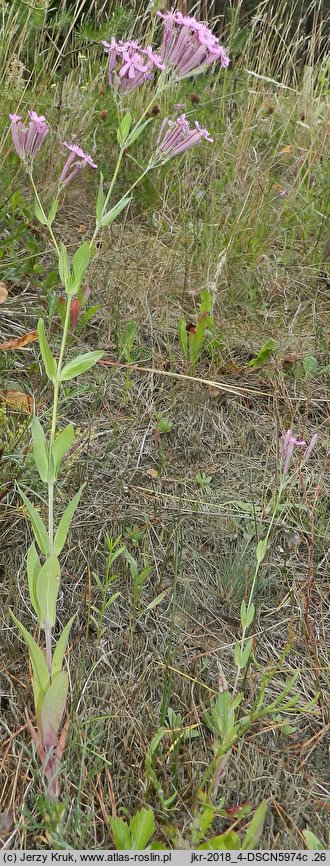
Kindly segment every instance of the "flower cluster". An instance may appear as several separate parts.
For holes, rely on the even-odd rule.
[[[197,74],[216,61],[220,62],[221,68],[226,68],[229,63],[229,58],[224,49],[220,44],[218,39],[212,32],[208,26],[198,21],[194,17],[186,16],[178,11],[164,12],[157,12],[158,16],[164,20],[164,29],[161,50],[161,59],[168,65],[174,67],[180,78],[184,78],[192,73]]]
[[[178,155],[198,144],[204,139],[212,143],[213,141],[206,128],[201,128],[197,120],[192,128],[186,118],[184,113],[175,121],[171,121],[166,117],[163,121],[160,130],[157,142],[157,154],[163,162],[170,158]]]
[[[315,432],[312,437],[308,446],[305,440],[299,440],[293,436],[291,429],[288,429],[282,436],[280,442],[280,457],[283,475],[286,476],[288,472],[292,455],[295,447],[306,449],[304,453],[304,463],[308,460],[317,442],[318,437]]]
[[[109,55],[108,76],[109,85],[118,84],[123,93],[134,90],[143,84],[148,80],[152,80],[155,69],[164,70],[165,66],[158,55],[154,53],[150,45],[145,50],[135,40],[117,41],[112,37],[111,42],[102,41],[105,52]]]
[[[60,183],[64,186],[68,185],[73,178],[87,165],[94,169],[98,167],[97,166],[89,155],[84,152],[77,144],[70,145],[63,141],[63,146],[67,148],[70,152],[60,176]]]
[[[33,159],[38,152],[46,135],[49,133],[49,127],[43,115],[38,116],[35,111],[29,111],[29,118],[30,118],[27,129],[23,126],[22,117],[16,114],[10,114],[12,140],[17,154],[23,160]]]
[[[40,148],[45,137],[49,131],[49,126],[43,115],[38,116],[34,110],[29,112],[30,121],[27,129],[25,129],[22,123],[22,119],[20,115],[10,114],[12,139],[16,152],[21,159],[26,162],[33,160]],[[93,169],[97,168],[91,157],[87,154],[76,144],[70,145],[63,141],[63,146],[69,150],[69,155],[66,161],[60,176],[60,184],[65,187],[84,167],[88,165]]]

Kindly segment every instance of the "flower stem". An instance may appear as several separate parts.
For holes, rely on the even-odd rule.
[[[125,147],[121,147],[120,150],[115,169],[106,198],[105,199],[101,216],[100,222],[96,224],[94,232],[90,242],[90,247],[91,249],[97,236],[102,226],[101,221],[106,209],[113,191],[114,187],[120,168],[125,149]]]
[[[54,441],[56,429],[58,408],[60,381],[60,376],[62,368],[65,349],[69,327],[70,319],[71,298],[68,297],[67,302],[65,318],[63,329],[60,351],[57,369],[57,376],[54,385],[53,407],[51,428],[49,446],[49,455],[51,455],[51,451]],[[54,480],[48,482],[48,529],[50,549],[50,554],[54,553]]]
[[[37,190],[33,177],[32,172],[28,172],[35,196],[37,202],[44,217],[47,227],[48,228],[53,245],[58,255],[59,255],[59,248],[54,234],[51,226],[46,215]]]
[[[267,531],[265,538],[266,547],[267,549],[270,535],[280,503],[284,487],[283,481],[280,485]],[[256,585],[260,567],[262,560],[257,560],[256,566],[246,609],[248,613],[252,603]],[[237,669],[232,696],[234,697],[236,693],[241,669],[239,666]],[[247,627],[243,625],[240,645],[242,652],[244,647],[244,642],[246,637]]]

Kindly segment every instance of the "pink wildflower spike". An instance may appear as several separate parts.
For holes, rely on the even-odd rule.
[[[195,121],[195,126],[197,129],[202,138],[204,138],[211,143],[215,142],[214,141],[214,140],[210,135],[207,129],[208,128],[203,128],[199,125],[198,121]]]
[[[162,71],[166,70],[166,65],[162,62],[159,56],[152,50],[152,46],[148,46],[145,50],[145,54],[146,54],[149,60],[158,69]]]
[[[12,139],[17,154],[24,162],[35,157],[39,150],[45,137],[49,131],[49,127],[43,115],[38,116],[35,111],[29,111],[30,120],[27,130],[23,126],[21,116],[14,114],[10,114]]]
[[[148,46],[145,50],[136,40],[129,40],[116,42],[113,36],[110,43],[103,41],[104,50],[109,55],[108,76],[109,86],[117,85],[123,93],[134,90],[152,78],[155,70],[164,70],[165,68],[162,58],[152,51],[152,47]]]
[[[134,79],[136,76],[136,72],[143,73],[148,72],[148,65],[143,64],[141,56],[136,52],[130,55],[128,52],[124,52],[123,56],[124,64],[121,68],[118,75],[122,78],[127,74],[130,79]]]
[[[67,148],[70,152],[60,176],[60,183],[64,186],[68,185],[77,174],[87,165],[96,170],[97,166],[93,161],[91,157],[87,154],[77,145],[70,145],[63,141],[63,146]]]
[[[183,113],[176,121],[172,121],[165,117],[162,122],[157,142],[157,153],[161,161],[166,161],[175,156],[180,154],[198,144],[204,139],[212,142],[213,140],[210,136],[207,129],[202,129],[199,125],[197,121],[192,129]]]
[[[27,133],[23,126],[22,122],[22,117],[18,115],[14,114],[8,114],[11,122],[11,130],[12,138],[15,150],[19,157],[23,160],[25,153],[25,144]]]
[[[303,440],[299,440],[293,436],[291,428],[286,433],[282,435],[280,442],[280,457],[282,465],[282,471],[284,476],[286,476],[288,472],[289,466],[294,448],[299,447],[305,448],[307,443]]]
[[[29,112],[30,119],[25,146],[26,152],[28,154],[32,157],[34,157],[40,148],[44,138],[49,133],[49,128],[44,116],[42,115],[38,116],[35,111]]]
[[[174,67],[180,80],[193,72],[197,74],[201,72],[209,65],[219,61],[222,69],[229,65],[229,58],[225,50],[220,44],[218,39],[206,24],[198,21],[193,17],[185,16],[180,12],[170,12],[165,13],[157,12],[157,14],[164,22],[163,38],[161,48],[161,58],[169,65]]]

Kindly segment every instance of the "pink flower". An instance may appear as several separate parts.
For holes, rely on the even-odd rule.
[[[113,36],[110,43],[102,42],[105,52],[109,55],[108,76],[109,86],[117,84],[124,93],[135,89],[145,83],[145,81],[152,79],[155,70],[161,70],[165,69],[165,65],[157,54],[153,52],[150,45],[145,50],[136,40],[116,41]]]
[[[119,72],[119,75],[122,79],[127,73],[129,79],[133,79],[136,77],[136,73],[145,73],[148,69],[148,65],[143,64],[141,56],[136,52],[129,54],[128,50],[127,52],[124,52],[123,57],[124,63]]]
[[[163,13],[157,12],[158,16],[164,20],[164,26],[163,39],[161,47],[161,57],[166,64],[174,66],[180,79],[193,73],[197,74],[203,71],[205,67],[219,60],[222,69],[229,65],[229,58],[224,49],[220,44],[218,39],[212,32],[208,26],[198,21],[193,17],[185,16],[180,12],[171,12]]]
[[[152,46],[147,46],[147,47],[144,51],[144,52],[147,56],[150,62],[158,69],[162,71],[166,70],[166,65],[161,60],[159,56],[152,50]]]
[[[67,148],[70,152],[60,176],[60,183],[64,186],[68,185],[75,176],[87,165],[94,169],[98,167],[97,166],[89,155],[84,152],[77,144],[70,145],[63,141],[63,146]]]
[[[33,159],[38,152],[46,135],[49,133],[49,127],[43,115],[38,116],[35,111],[29,111],[30,118],[27,130],[23,125],[21,116],[14,114],[10,114],[12,139],[17,154],[22,160]]]
[[[280,460],[281,460],[283,476],[287,475],[292,455],[295,447],[306,448],[304,456],[304,463],[308,460],[317,442],[318,436],[314,433],[308,446],[305,440],[299,440],[293,436],[291,429],[288,429],[282,436],[280,440]]]
[[[209,134],[207,129],[200,127],[197,120],[192,129],[183,113],[176,121],[172,121],[167,118],[164,119],[161,126],[157,142],[157,153],[162,162],[166,161],[170,158],[174,157],[200,143],[203,138],[213,143],[213,140]]]

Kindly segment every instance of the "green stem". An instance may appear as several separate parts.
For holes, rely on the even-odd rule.
[[[50,555],[54,554],[54,482],[49,480],[48,485],[48,530],[50,551]]]
[[[133,134],[146,116],[156,99],[172,85],[173,81],[169,80],[160,86],[153,95],[139,119],[129,134]],[[107,195],[104,202],[101,219],[105,212],[112,194],[126,148],[124,143],[121,147],[114,172]],[[142,179],[149,170],[155,166],[151,162],[147,168],[132,185],[124,195],[128,195]],[[101,223],[97,223],[90,243],[90,247],[91,249],[102,226]]]
[[[273,511],[265,538],[266,546],[267,549],[269,539],[281,499],[285,483],[286,482],[282,481],[276,498]],[[247,613],[248,612],[252,603],[259,571],[263,560],[257,560],[256,566],[248,601],[246,608]],[[234,697],[236,693],[241,669],[242,668],[238,667],[235,679],[232,696]],[[245,625],[242,629],[242,633],[240,641],[241,650],[243,650],[245,638],[246,638],[247,627]]]
[[[54,234],[51,226],[49,223],[39,196],[33,177],[32,172],[28,172],[36,199],[46,222],[47,228],[48,228],[53,245],[58,255],[59,255],[59,248]]]
[[[52,419],[49,447],[49,455],[51,451],[53,445],[55,436],[57,419],[60,382],[60,376],[62,367],[67,337],[69,328],[70,318],[71,298],[68,297],[67,302],[65,318],[63,329],[60,351],[57,369],[57,377],[54,386],[53,406]],[[54,481],[48,481],[48,527],[50,550],[51,555],[54,551]]]
[[[115,169],[110,185],[107,195],[104,202],[100,223],[97,223],[90,243],[90,247],[91,249],[97,236],[102,226],[101,224],[102,218],[106,210],[109,201],[113,191],[114,187],[119,171],[124,153],[126,147],[121,147],[120,150]]]

